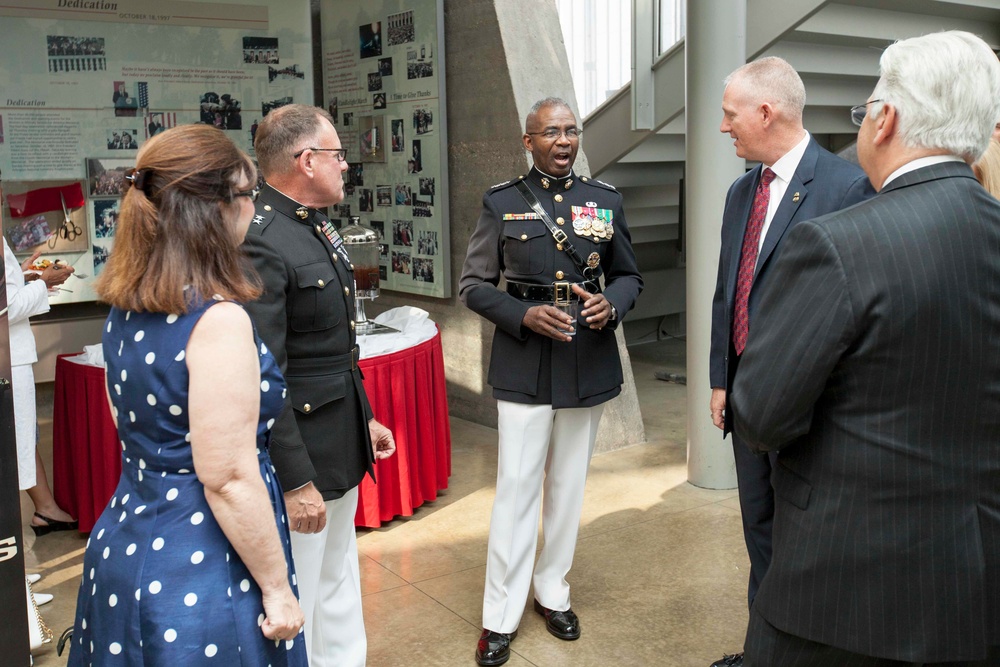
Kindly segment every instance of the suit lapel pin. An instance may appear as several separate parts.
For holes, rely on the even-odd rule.
[[[793,204],[799,202],[800,198],[800,194],[797,190],[793,195],[792,200]]]

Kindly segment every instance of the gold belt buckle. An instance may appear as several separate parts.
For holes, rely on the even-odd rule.
[[[565,306],[569,304],[572,296],[571,283],[567,281],[553,282],[554,292],[554,305],[560,305]]]

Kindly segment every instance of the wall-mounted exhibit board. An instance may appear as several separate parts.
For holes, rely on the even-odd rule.
[[[333,117],[350,164],[344,202],[329,212],[337,225],[347,224],[349,216],[359,216],[363,222],[381,232],[384,244],[379,267],[382,288],[437,297],[450,297],[451,279],[448,214],[447,147],[444,57],[443,0],[371,0],[349,3],[338,0],[321,0],[321,11],[324,102]]]
[[[149,137],[182,123],[206,123],[220,128],[239,146],[252,154],[252,137],[260,118],[274,108],[292,102],[314,104],[312,53],[309,0],[7,0],[0,5],[0,42],[5,46],[0,61],[0,157],[5,199],[3,203],[4,233],[19,259],[41,249],[40,262],[57,260],[75,266],[79,279],[69,279],[51,303],[94,301],[93,281],[103,268],[114,241],[124,170],[133,166],[137,151]]]

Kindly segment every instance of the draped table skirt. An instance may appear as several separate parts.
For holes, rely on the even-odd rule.
[[[360,360],[359,365],[364,376],[364,385],[376,419],[393,431],[397,449],[393,456],[376,464],[377,485],[367,476],[361,484],[355,522],[357,526],[374,528],[398,516],[411,516],[416,508],[428,501],[436,499],[438,491],[447,488],[451,467],[451,443],[441,338],[439,331],[432,339],[400,351]],[[53,486],[57,503],[78,519],[80,532],[89,532],[114,492],[121,472],[121,446],[108,408],[104,368],[68,361],[75,354],[57,357],[53,417]]]

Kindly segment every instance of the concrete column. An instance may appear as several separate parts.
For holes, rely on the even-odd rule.
[[[688,479],[693,485],[716,489],[734,488],[736,484],[735,466],[731,444],[712,423],[709,410],[710,395],[709,364],[712,303],[717,277],[722,217],[725,195],[730,184],[745,172],[745,161],[737,157],[730,138],[719,132],[724,77],[746,62],[746,0],[687,0],[686,66],[686,215],[687,391]]]
[[[449,162],[449,196],[453,294],[450,300],[384,292],[373,304],[369,315],[400,305],[414,305],[427,310],[442,329],[450,414],[494,428],[497,423],[496,402],[486,381],[494,326],[466,308],[458,300],[458,285],[469,239],[479,215],[483,194],[490,186],[527,172],[531,161],[520,142],[524,120],[533,102],[546,96],[559,96],[576,106],[573,84],[554,0],[444,0],[445,25]],[[641,415],[622,330],[616,331],[625,375],[622,396],[609,403],[602,418],[595,451],[608,451],[645,441]],[[579,174],[590,174],[583,149],[574,168]]]

